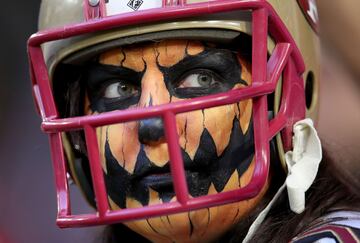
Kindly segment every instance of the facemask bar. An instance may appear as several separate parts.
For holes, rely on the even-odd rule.
[[[261,1],[237,1],[212,2],[172,8],[166,11],[156,10],[144,11],[140,16],[130,15],[118,18],[113,17],[97,22],[86,23],[39,33],[33,36],[29,41],[29,54],[34,95],[43,120],[42,129],[49,134],[52,157],[54,165],[58,203],[58,215],[57,224],[61,227],[70,227],[117,223],[121,221],[132,220],[176,213],[224,204],[249,199],[255,197],[265,185],[269,169],[269,141],[280,131],[292,126],[293,122],[305,115],[305,103],[296,111],[291,110],[286,104],[281,106],[280,111],[276,117],[269,122],[267,118],[267,94],[274,92],[278,80],[284,69],[285,81],[298,82],[303,89],[301,74],[305,68],[298,49],[280,19],[268,3]],[[164,20],[176,16],[188,17],[204,14],[218,12],[232,11],[235,9],[252,10],[253,42],[252,58],[253,82],[251,86],[240,90],[232,90],[225,93],[191,99],[191,100],[138,109],[111,112],[98,115],[60,119],[56,110],[47,70],[42,51],[40,45],[45,42],[83,34],[88,32],[114,28],[134,22],[140,23],[149,19]],[[255,145],[255,169],[250,183],[245,187],[235,190],[190,199],[187,186],[176,126],[175,115],[184,112],[224,105],[233,103],[253,98],[253,113]],[[96,128],[105,125],[149,118],[162,116],[170,157],[170,166],[177,201],[138,208],[134,208],[112,211],[109,208],[103,173],[101,166],[96,134]],[[62,132],[84,129],[85,134],[91,172],[98,210],[97,214],[72,215],[70,205],[68,182],[66,177],[67,171],[61,137]],[[268,62],[267,60],[267,40],[269,32],[275,40],[276,46]],[[293,95],[292,86],[287,86],[282,100]],[[267,30],[270,21],[272,29]]]

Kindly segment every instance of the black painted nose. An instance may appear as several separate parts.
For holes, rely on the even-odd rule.
[[[158,118],[150,118],[152,119],[141,120],[139,124],[139,128],[138,132],[139,136],[139,141],[144,144],[149,144],[159,142],[164,138],[164,130],[163,123],[162,119]]]

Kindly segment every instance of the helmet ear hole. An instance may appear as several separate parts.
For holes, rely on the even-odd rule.
[[[309,71],[306,77],[305,84],[305,92],[306,106],[308,110],[310,110],[312,106],[313,102],[315,87],[315,80],[314,73],[311,71]]]
[[[75,131],[68,133],[62,133],[62,138],[64,150],[66,157],[67,171],[71,177],[71,180],[79,187],[81,192],[88,203],[94,208],[96,208],[95,196],[94,192],[92,179],[91,175],[90,166],[87,156],[87,152],[82,149],[82,148],[86,147],[85,141],[82,133]]]
[[[73,168],[74,169],[73,173],[75,173],[80,187],[84,196],[89,204],[94,208],[96,208],[95,196],[94,191],[92,184],[92,179],[90,173],[89,163],[88,158],[82,155],[74,160],[73,163],[74,163]]]

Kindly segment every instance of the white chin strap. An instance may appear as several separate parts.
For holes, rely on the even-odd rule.
[[[243,242],[249,242],[263,221],[273,205],[286,187],[288,194],[290,209],[294,212],[298,214],[302,213],[305,209],[305,192],[307,191],[314,181],[318,171],[319,164],[322,158],[322,152],[321,143],[311,119],[304,119],[296,123],[293,130],[294,134],[293,139],[293,151],[289,151],[285,154],[285,158],[288,170],[288,174],[284,184],[279,189],[273,198],[262,212],[258,216],[251,226]]]

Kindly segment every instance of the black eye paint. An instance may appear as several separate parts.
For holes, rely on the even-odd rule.
[[[239,84],[248,85],[245,81],[241,79],[241,69],[235,53],[229,50],[206,47],[204,51],[199,54],[194,56],[188,55],[181,61],[169,68],[161,67],[157,60],[157,64],[164,76],[164,80],[171,97],[175,96],[179,98],[193,98],[227,91],[233,88],[235,84]],[[105,65],[97,63],[93,63],[88,65],[84,76],[87,87],[88,96],[90,101],[90,107],[92,111],[103,112],[126,109],[133,105],[137,104],[141,95],[141,79],[146,70],[146,63],[143,71],[138,72],[122,66]],[[132,85],[136,87],[136,92],[131,95],[123,97],[109,98],[104,97],[105,90],[109,85],[120,81]],[[178,87],[186,76],[193,74],[203,74],[215,79],[215,83],[207,87]]]
[[[176,64],[168,68],[164,67],[157,63],[159,68],[164,76],[165,83],[171,95],[173,95],[179,98],[191,98],[228,91],[233,88],[236,84],[242,84],[247,86],[247,82],[241,79],[241,67],[238,61],[235,53],[229,50],[224,49],[208,48],[208,46],[205,50],[197,55],[192,56],[188,55]],[[184,78],[192,74],[206,74],[210,77],[216,79],[215,85],[212,85],[208,87],[187,87],[183,88],[179,87]]]
[[[144,70],[140,72],[137,72],[131,69],[125,67],[119,66],[105,65],[97,63],[93,63],[88,65],[86,69],[86,75],[84,75],[85,80],[91,109],[100,113],[109,111],[125,109],[132,105],[137,104],[140,98],[141,94],[141,79],[146,70],[146,64]],[[133,94],[126,95],[121,96],[123,97],[108,98],[104,96],[106,88],[110,85],[117,82],[121,82],[122,85],[130,85],[134,90]]]

